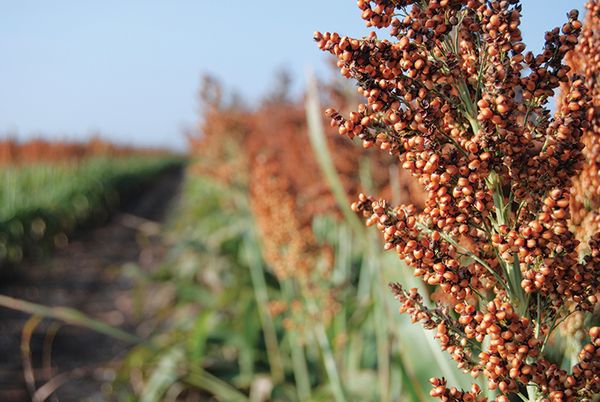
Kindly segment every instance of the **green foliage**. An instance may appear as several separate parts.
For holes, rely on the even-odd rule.
[[[234,190],[202,178],[188,177],[184,185],[182,200],[169,230],[175,241],[160,270],[146,279],[148,290],[156,297],[162,297],[155,319],[161,323],[154,333],[151,347],[142,344],[130,354],[123,372],[123,380],[127,381],[132,370],[144,373],[144,390],[136,398],[147,395],[146,387],[150,387],[155,394],[160,389],[165,394],[178,387],[197,388],[211,394],[220,395],[222,401],[248,400],[237,389],[248,390],[257,369],[268,367],[261,334],[261,327],[248,267],[242,256],[243,241],[250,231],[252,223],[247,209],[238,207],[246,199]],[[183,356],[174,368],[176,375],[153,374],[165,364],[165,356]],[[154,397],[161,400],[162,394]],[[166,385],[167,378],[172,382]]]
[[[93,158],[74,164],[38,164],[26,166],[11,166],[3,168],[0,172],[0,268],[20,262],[25,257],[36,257],[42,255],[51,248],[66,241],[66,235],[83,226],[104,222],[117,204],[133,194],[157,174],[171,166],[181,162],[172,157],[125,157],[121,158]]]

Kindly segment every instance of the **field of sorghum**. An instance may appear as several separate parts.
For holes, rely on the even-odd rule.
[[[564,401],[597,400],[600,389],[600,328],[598,295],[600,287],[600,85],[600,2],[590,0],[584,17],[570,11],[563,26],[546,32],[544,49],[538,54],[528,51],[520,36],[520,1],[446,0],[358,0],[358,7],[367,25],[385,33],[357,39],[327,32],[313,35],[318,48],[334,55],[341,75],[357,84],[358,93],[344,80],[327,83],[310,81],[302,100],[289,96],[287,76],[281,75],[261,104],[251,108],[236,102],[216,80],[206,76],[200,91],[203,114],[196,130],[189,134],[190,158],[178,203],[163,234],[168,251],[160,268],[143,276],[138,291],[156,306],[134,331],[145,334],[122,360],[106,398],[127,401],[333,401],[338,402],[371,401]],[[15,181],[12,203],[1,201],[0,220],[20,209],[47,211],[46,205],[69,205],[65,210],[77,212],[82,192],[91,211],[120,189],[123,174],[144,179],[173,161],[154,155],[143,157],[122,156],[125,165],[89,157],[39,173],[29,167],[9,168],[6,182]],[[40,205],[30,206],[18,184],[36,181],[51,185],[34,198]],[[35,234],[38,227],[51,227],[41,214],[22,223],[18,232]],[[8,145],[0,148],[0,158],[14,163],[24,159]],[[4,256],[23,255],[31,238],[5,249]],[[73,230],[73,219],[56,213],[58,221],[72,222],[51,235]],[[64,180],[65,169],[76,169],[82,180]],[[100,195],[78,183],[102,183]],[[75,147],[65,154],[86,154]]]
[[[360,41],[329,33],[314,35],[319,47],[337,56],[342,75],[357,80],[360,98],[349,97],[343,82],[309,87],[303,103],[288,99],[279,87],[255,111],[225,102],[221,87],[208,78],[202,91],[205,114],[200,139],[190,138],[197,159],[188,175],[181,220],[174,230],[182,239],[167,266],[164,281],[187,288],[172,301],[182,309],[199,309],[192,323],[187,313],[169,322],[160,349],[138,348],[132,356],[150,384],[168,366],[183,396],[200,401],[207,394],[219,400],[322,400],[351,401],[428,400],[429,396],[447,400],[586,400],[598,394],[598,262],[597,145],[598,3],[590,2],[585,26],[572,11],[563,27],[549,32],[541,55],[526,52],[519,32],[519,2],[369,2],[358,1],[363,17],[371,27],[389,28],[392,41],[371,36]],[[383,234],[385,250],[395,250],[402,262],[382,251],[378,241],[347,208],[353,195],[364,190],[379,198],[359,195],[351,208]],[[336,131],[323,130],[319,101],[336,106],[326,111]],[[554,91],[561,91],[554,115],[550,110]],[[162,383],[164,393],[173,385]]]

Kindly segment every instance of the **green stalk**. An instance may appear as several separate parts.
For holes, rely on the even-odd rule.
[[[462,80],[458,80],[458,84],[457,89],[462,103],[465,110],[465,115],[475,135],[479,132],[480,128],[476,117],[477,115],[477,107],[475,103],[471,98],[468,87],[465,81],[461,79]]]
[[[296,391],[298,395],[299,401],[308,401],[311,397],[311,388],[306,359],[303,346],[296,335],[295,331],[287,331],[291,352],[292,363],[296,385]],[[289,281],[282,281],[281,284],[282,291],[287,301],[292,300],[292,290]]]
[[[183,377],[182,381],[189,384],[204,390],[213,395],[219,400],[225,402],[249,402],[249,398],[243,394],[226,382],[204,370],[198,369],[190,368],[190,373]]]
[[[269,363],[273,380],[277,383],[284,379],[284,369],[274,323],[267,309],[269,299],[264,272],[264,267],[256,251],[260,248],[251,240],[247,238],[244,244],[244,250],[248,259],[248,263],[251,276],[252,285],[263,330]]]
[[[535,385],[528,385],[527,388],[527,390],[529,402],[536,402],[538,401],[537,394],[537,386]]]
[[[335,402],[347,402],[347,400],[335,359],[326,331],[322,321],[314,319],[313,333],[317,340],[324,362],[325,369],[327,373],[334,397]],[[313,317],[318,316],[319,310],[315,302],[309,295],[305,295],[304,299],[309,313]]]
[[[316,81],[313,75],[308,73],[308,85],[306,101],[306,114],[309,138],[318,163],[326,179],[340,209],[344,215],[345,219],[353,228],[358,233],[363,233],[363,226],[356,215],[351,210],[349,204],[343,185],[337,173],[327,145],[325,134],[322,123],[322,113],[318,95],[318,90]]]
[[[400,203],[401,195],[400,180],[398,167],[399,166],[395,163],[390,166],[389,171],[391,184],[392,202],[394,205],[398,205]]]
[[[511,287],[514,293],[513,298],[517,299],[512,302],[516,302],[519,313],[524,317],[527,312],[529,299],[525,294],[524,290],[521,285],[522,279],[522,275],[520,265],[520,261],[518,255],[514,253],[513,260],[513,264],[507,264],[507,272],[508,276],[511,283]]]
[[[297,393],[300,401],[308,401],[311,397],[311,387],[310,382],[304,349],[294,331],[289,331],[288,335],[290,344],[292,361]]]
[[[387,321],[385,318],[385,301],[380,292],[384,289],[381,271],[377,265],[378,259],[371,253],[374,248],[371,244],[368,251],[368,266],[372,272],[373,278],[377,278],[372,283],[371,289],[374,302],[374,327],[376,339],[377,359],[377,367],[381,402],[385,402],[390,400],[390,347],[388,339],[388,330]]]
[[[366,192],[371,193],[375,191],[369,157],[363,156],[359,160],[359,182],[361,186]],[[394,179],[390,178],[390,182]]]
[[[372,273],[370,269],[368,269],[369,265],[369,257],[365,255],[362,260],[361,265],[357,287],[357,299],[361,307],[369,303],[371,282],[372,280]]]
[[[518,254],[514,254],[512,263],[504,263],[501,256],[498,256],[508,282],[508,291],[512,304],[515,305],[520,315],[527,316],[527,312],[529,305],[529,299],[521,285],[522,280],[522,276]],[[495,214],[496,232],[501,225],[508,225],[511,219],[512,205],[512,192],[507,203],[505,202],[504,193],[502,188],[502,184],[497,173],[491,172],[487,179],[487,186],[492,192],[495,209]],[[527,399],[521,394],[517,395],[523,400],[533,402],[537,401],[537,387],[534,385],[527,385]],[[540,302],[538,294],[537,302],[536,337],[538,336],[540,315]],[[514,218],[514,224],[516,225],[523,203],[521,203]]]
[[[381,402],[386,402],[390,400],[390,347],[387,334],[388,332],[387,323],[383,310],[382,299],[380,283],[378,281],[374,287],[375,293],[375,303],[374,314],[376,341],[377,352],[378,360],[377,358],[378,377],[380,385],[380,398]]]
[[[508,282],[509,294],[513,303],[517,308],[521,315],[525,315],[528,307],[528,298],[525,294],[524,290],[521,285],[522,279],[522,275],[520,267],[520,261],[518,255],[514,254],[512,263],[508,264],[502,263],[502,257],[498,256]],[[487,179],[487,186],[492,192],[495,208],[495,218],[497,226],[496,228],[497,232],[500,225],[508,225],[510,221],[512,209],[512,193],[508,202],[505,202],[502,186],[500,179],[497,173],[491,172]]]
[[[492,193],[495,209],[495,218],[497,225],[507,225],[509,221],[510,216],[509,216],[511,205],[504,202],[504,196],[500,179],[499,175],[495,172],[491,172],[486,179],[486,184],[488,188]]]
[[[317,321],[314,330],[318,342],[323,355],[325,368],[328,376],[334,397],[336,402],[347,402],[347,400],[332,350],[324,327],[321,321]]]
[[[402,385],[399,391],[404,395],[409,394],[411,398],[414,402],[418,402],[425,401],[429,399],[426,395],[423,389],[420,384],[419,380],[409,365],[406,364],[404,358],[403,353],[400,353],[397,358],[400,368],[401,373],[399,381]]]

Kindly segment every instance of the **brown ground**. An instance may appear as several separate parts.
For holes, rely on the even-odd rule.
[[[24,275],[0,283],[0,294],[50,306],[65,306],[77,309],[92,317],[133,332],[142,330],[137,325],[143,318],[143,304],[134,297],[136,281],[131,274],[131,262],[149,272],[159,264],[165,249],[161,236],[160,226],[176,197],[181,180],[181,171],[166,173],[143,193],[126,205],[104,226],[79,235],[64,249],[58,251],[50,258],[44,261],[25,263],[20,271]],[[26,325],[31,316],[0,307],[0,402],[31,401],[33,392],[51,381],[50,385],[62,383],[47,401],[105,401],[110,391],[110,380],[114,378],[115,369],[129,346],[125,343],[89,330],[45,319],[35,326],[29,342],[23,342]],[[31,360],[25,356],[23,344],[31,346]],[[31,363],[31,370],[24,369]]]

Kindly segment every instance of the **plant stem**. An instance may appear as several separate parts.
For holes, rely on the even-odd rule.
[[[528,398],[529,402],[537,402],[537,386],[533,385],[528,385],[527,388]]]
[[[529,299],[525,294],[524,290],[521,285],[522,276],[518,254],[514,253],[512,263],[504,263],[502,257],[497,253],[506,277],[508,282],[509,295],[514,305],[517,306],[519,313],[524,316],[527,312]],[[499,231],[499,225],[509,225],[512,211],[512,192],[508,202],[506,203],[500,179],[497,173],[491,172],[486,180],[488,187],[492,193],[495,207],[495,216],[498,227],[494,228]]]
[[[311,388],[307,365],[303,346],[296,335],[295,331],[288,331],[287,333],[291,351],[291,355],[297,394],[300,401],[308,401],[311,397]],[[288,281],[282,281],[281,284],[283,293],[287,301],[291,301],[293,298],[293,291],[291,285]]]
[[[335,402],[347,402],[347,400],[335,359],[326,331],[323,322],[316,318],[314,321],[313,333],[316,338],[323,357],[325,369],[327,373],[335,400]],[[311,316],[318,316],[319,309],[315,304],[314,300],[309,297],[305,297],[306,305]]]
[[[249,399],[243,394],[226,382],[214,376],[202,369],[193,369],[181,380],[191,385],[198,387],[207,391],[221,401],[236,402],[249,402]]]
[[[343,186],[337,173],[330,153],[328,149],[322,122],[321,112],[321,108],[318,96],[318,90],[315,78],[312,74],[308,74],[308,86],[306,104],[306,114],[309,138],[318,163],[326,179],[340,209],[344,215],[345,219],[353,228],[358,233],[363,233],[363,226],[356,215],[352,212]]]
[[[380,290],[385,287],[383,285],[383,280],[376,256],[370,254],[368,265],[372,272],[373,277],[377,279],[372,282],[372,297],[375,303],[374,310],[374,319],[377,354],[377,364],[380,393],[380,398],[381,402],[386,402],[390,400],[390,346],[388,336],[388,330],[387,321],[385,315],[386,302]],[[373,251],[374,246],[370,246],[369,252]]]
[[[293,331],[289,331],[289,339],[294,375],[296,383],[297,393],[300,401],[308,401],[311,397],[311,388],[304,350],[296,335]]]
[[[284,370],[275,327],[267,308],[268,304],[268,295],[266,281],[265,279],[263,265],[255,250],[259,250],[258,245],[254,244],[253,240],[247,238],[245,244],[245,251],[248,259],[248,263],[251,276],[252,285],[255,297],[263,331],[271,373],[275,382],[281,382],[284,378]]]
[[[331,347],[323,324],[318,320],[314,329],[324,360],[325,368],[327,372],[334,396],[335,402],[347,402],[345,394]]]

